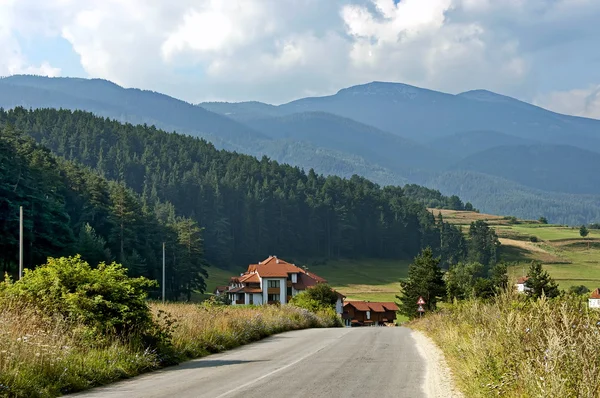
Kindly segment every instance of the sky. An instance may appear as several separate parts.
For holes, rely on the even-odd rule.
[[[372,81],[392,81],[452,93],[476,89],[487,89],[567,114],[600,118],[600,0],[51,0],[0,0],[0,75],[25,74],[103,78],[124,86],[158,91],[191,102],[256,100],[276,104],[303,97],[333,94],[342,88]]]

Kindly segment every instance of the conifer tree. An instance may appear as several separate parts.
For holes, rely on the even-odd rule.
[[[400,295],[396,296],[400,301],[399,305],[401,313],[411,318],[418,316],[417,308],[418,308],[417,302],[420,295],[425,300],[427,311],[434,311],[437,307],[437,303],[445,294],[445,285],[441,268],[439,267],[440,259],[433,256],[433,252],[431,248],[426,248],[414,259],[413,263],[409,266],[407,278],[400,281],[401,289]]]
[[[542,263],[539,261],[532,261],[527,274],[528,279],[525,283],[525,286],[530,289],[526,291],[531,297],[538,298],[544,295],[550,298],[558,296],[560,294],[557,283],[549,275],[546,270],[543,270]]]

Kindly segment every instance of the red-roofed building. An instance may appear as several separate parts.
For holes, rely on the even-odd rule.
[[[279,258],[271,256],[257,264],[250,264],[246,272],[238,276],[230,278],[230,284],[228,288],[228,292],[232,305],[241,304],[270,304],[277,303],[286,304],[294,296],[304,290],[321,283],[328,283],[325,279],[315,274]],[[338,313],[342,313],[344,295],[338,294],[338,301],[336,309]]]
[[[590,295],[589,300],[589,308],[600,308],[600,288],[596,288]]]
[[[346,326],[367,326],[378,325],[393,324],[396,318],[396,314],[399,309],[395,303],[391,302],[381,302],[349,301],[344,304],[342,317]]]
[[[517,291],[520,293],[525,293],[526,291],[531,290],[530,288],[526,286],[526,282],[529,278],[525,276],[518,278],[516,284]]]

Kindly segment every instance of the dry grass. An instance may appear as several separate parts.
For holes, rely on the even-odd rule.
[[[155,316],[159,315],[160,322],[165,323],[165,311],[176,321],[172,336],[172,346],[165,350],[149,349],[142,343],[133,339],[123,339],[113,336],[100,341],[86,334],[85,330],[60,318],[41,313],[33,308],[17,303],[1,302],[0,307],[0,396],[13,397],[53,397],[107,383],[159,368],[165,364],[189,359],[232,348],[276,333],[300,328],[334,326],[336,318],[327,313],[318,315],[291,306],[237,307],[203,307],[191,304],[155,304],[151,306]]]
[[[413,322],[412,326],[428,334],[444,352],[462,390],[468,397],[600,397],[600,348],[599,339],[600,313],[587,309],[586,300],[574,297],[546,300],[530,301],[513,293],[506,293],[492,303],[472,301],[455,304],[438,313]]]
[[[435,216],[441,213],[445,221],[446,221],[452,224],[457,224],[466,225],[472,222],[480,220],[487,222],[490,225],[509,225],[510,223],[506,217],[496,215],[479,213],[470,211],[462,211],[430,208],[428,210]]]

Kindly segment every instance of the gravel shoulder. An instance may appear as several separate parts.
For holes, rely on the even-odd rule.
[[[452,373],[445,360],[443,353],[432,340],[420,331],[413,330],[412,333],[418,351],[425,361],[425,372],[423,384],[423,389],[427,398],[464,398],[464,395],[455,387],[452,376]]]

